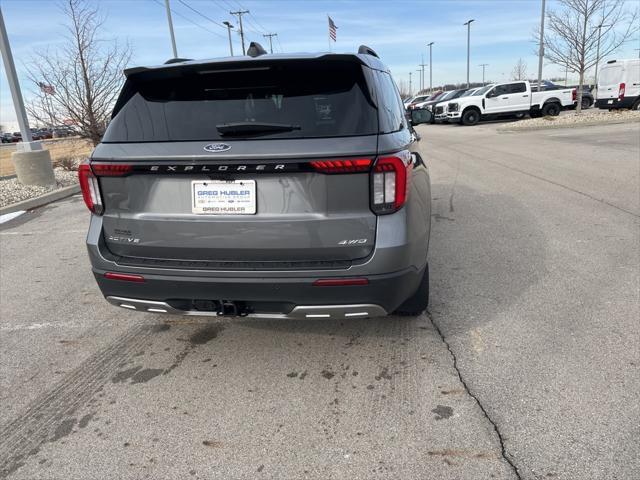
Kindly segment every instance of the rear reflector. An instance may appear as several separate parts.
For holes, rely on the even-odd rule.
[[[78,177],[84,202],[89,210],[93,213],[99,215],[103,213],[103,206],[99,186],[98,180],[92,171],[91,167],[88,162],[83,162],[78,169]]]
[[[314,281],[313,286],[345,286],[368,285],[369,282],[367,278],[341,278],[337,279],[321,279]]]
[[[144,276],[133,274],[127,274],[121,273],[107,272],[103,275],[106,279],[115,280],[135,282],[140,283],[145,282]]]
[[[311,161],[310,164],[315,171],[322,173],[352,173],[365,172],[369,171],[372,161],[371,159],[363,158],[359,159],[345,159],[323,160]]]

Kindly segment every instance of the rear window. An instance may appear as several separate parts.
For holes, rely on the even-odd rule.
[[[164,72],[147,72],[132,75],[127,82],[128,99],[112,120],[102,142],[205,141],[223,139],[254,138],[301,138],[350,136],[374,134],[378,131],[377,113],[368,93],[361,65],[352,61],[328,61],[300,60],[283,62],[254,62],[249,66],[238,66],[233,64],[220,64],[192,69],[168,69]],[[248,123],[289,125],[296,127],[288,131],[279,131],[221,134],[216,127],[232,123]]]

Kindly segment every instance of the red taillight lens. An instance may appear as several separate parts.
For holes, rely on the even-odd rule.
[[[79,166],[78,173],[79,182],[81,189],[84,201],[88,209],[93,213],[100,215],[103,211],[103,206],[99,186],[98,180],[91,170],[91,166],[86,161]]]
[[[360,159],[345,159],[323,160],[311,161],[310,163],[313,169],[318,172],[331,174],[334,173],[350,173],[367,172],[370,168],[372,160],[367,158]]]
[[[93,171],[96,176],[124,176],[132,172],[132,165],[124,164],[110,164],[92,163],[91,167]]]
[[[624,99],[625,94],[625,90],[626,84],[624,83],[620,83],[619,88],[618,100],[621,101]]]
[[[574,89],[572,91],[572,101],[576,101],[577,99],[577,91],[578,90]]]
[[[398,210],[405,204],[408,194],[410,175],[410,171],[412,167],[411,154],[409,151],[403,151],[391,156],[380,157],[375,164],[373,170],[371,184],[371,201],[372,209],[375,213],[380,214],[392,213]]]
[[[121,273],[107,272],[103,275],[107,279],[114,280],[127,281],[139,283],[145,282],[144,276],[133,274],[127,274]]]
[[[314,281],[313,286],[359,286],[370,284],[367,278],[337,278],[335,279],[321,279]]]

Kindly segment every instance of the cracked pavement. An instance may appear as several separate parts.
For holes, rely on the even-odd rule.
[[[231,320],[145,315],[112,307],[101,298],[91,274],[83,243],[88,216],[79,196],[27,214],[0,226],[0,399],[0,478],[19,479],[327,478],[550,479],[632,479],[640,469],[640,348],[638,294],[640,263],[639,125],[618,125],[498,135],[492,122],[469,129],[451,125],[420,127],[432,176],[434,203],[430,255],[432,292],[429,313],[416,318],[361,319],[347,322]]]

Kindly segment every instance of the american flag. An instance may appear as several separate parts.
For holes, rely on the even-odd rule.
[[[42,92],[48,95],[53,95],[55,94],[55,90],[54,86],[50,85],[48,85],[42,82],[38,82],[38,85]]]
[[[337,27],[331,18],[332,17],[328,17],[329,31],[329,35],[331,39],[335,42],[336,42],[337,34]]]

